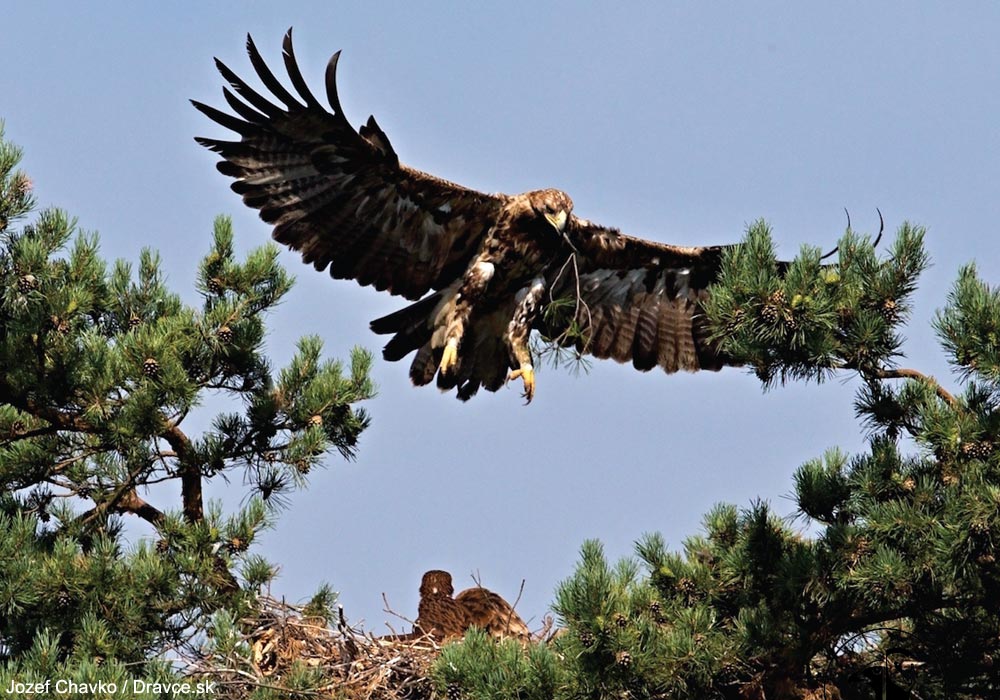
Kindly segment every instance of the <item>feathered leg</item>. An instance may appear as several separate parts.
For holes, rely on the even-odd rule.
[[[529,404],[534,396],[535,386],[533,360],[529,346],[530,332],[540,310],[546,282],[541,278],[535,278],[529,286],[522,289],[517,293],[518,303],[504,337],[514,361],[518,367],[508,375],[507,382],[519,378],[523,381],[524,391],[522,395]]]
[[[450,374],[457,364],[459,348],[465,332],[465,326],[477,301],[482,297],[494,273],[495,265],[484,257],[480,256],[464,275],[463,282],[456,295],[454,307],[447,321],[445,335],[445,344],[439,368],[442,375]]]

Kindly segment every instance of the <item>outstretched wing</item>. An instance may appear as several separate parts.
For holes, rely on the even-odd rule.
[[[578,252],[564,266],[550,274],[551,296],[558,303],[536,323],[543,336],[562,345],[574,345],[579,352],[633,364],[636,369],[646,371],[658,366],[669,372],[719,369],[732,363],[709,339],[709,330],[700,306],[707,296],[707,288],[716,279],[725,246],[685,247],[666,245],[629,236],[575,217],[570,233]]]
[[[235,116],[192,100],[195,107],[215,121],[240,135],[238,142],[198,137],[198,142],[223,156],[217,169],[236,180],[232,186],[248,206],[258,209],[263,220],[274,225],[273,238],[302,253],[303,260],[321,270],[329,266],[331,275],[416,300],[431,289],[441,289],[461,274],[507,198],[477,192],[401,165],[387,137],[372,117],[358,132],[347,121],[340,106],[335,79],[339,52],[332,57],[326,71],[327,96],[332,112],[323,107],[309,90],[295,61],[290,29],[283,40],[283,61],[297,96],[288,91],[269,69],[249,36],[246,47],[254,69],[274,98],[263,97],[217,59],[216,65],[235,93],[224,87],[224,96]]]

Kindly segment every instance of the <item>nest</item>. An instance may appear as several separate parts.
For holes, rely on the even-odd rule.
[[[348,627],[341,609],[335,627],[323,619],[306,615],[302,609],[268,597],[260,597],[256,616],[243,620],[242,629],[248,630],[234,652],[224,656],[217,653],[201,658],[188,673],[194,680],[215,682],[215,699],[225,700],[246,698],[257,689],[269,689],[285,697],[291,696],[356,700],[421,700],[432,697],[431,667],[440,652],[440,645],[428,635],[413,634],[391,635],[379,637]],[[291,679],[303,677],[303,672],[317,682],[304,685]]]

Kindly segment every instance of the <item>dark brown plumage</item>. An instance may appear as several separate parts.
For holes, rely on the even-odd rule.
[[[522,379],[527,400],[534,394],[534,368],[528,341],[532,329],[558,344],[575,346],[582,353],[629,363],[644,371],[658,366],[666,371],[716,369],[731,363],[710,341],[700,306],[718,272],[723,247],[680,247],[634,238],[573,215],[573,201],[562,191],[547,189],[516,195],[480,193],[402,165],[389,140],[372,116],[357,132],[347,121],[341,108],[335,80],[339,52],[331,59],[325,76],[330,113],[310,92],[295,61],[290,32],[285,36],[283,60],[296,95],[279,83],[248,36],[249,59],[272,98],[263,97],[222,63],[215,63],[232,88],[223,94],[235,116],[194,101],[196,108],[240,136],[238,141],[198,138],[198,142],[221,155],[220,172],[236,179],[231,187],[271,225],[275,239],[300,252],[316,269],[415,300],[414,304],[372,322],[374,332],[392,335],[382,354],[390,362],[414,353],[409,375],[417,386],[432,382],[466,400],[482,387],[495,392],[509,379]],[[568,313],[546,313],[555,300]]]
[[[481,587],[475,587],[463,591],[455,597],[456,602],[462,606],[468,615],[469,624],[477,626],[493,636],[500,638],[512,637],[526,640],[530,638],[530,631],[525,623],[506,600],[492,591]]]
[[[420,590],[420,599],[418,607],[417,630],[440,640],[463,636],[470,624],[467,612],[452,596],[454,591],[451,576],[447,571],[433,570],[425,573],[422,579]]]
[[[451,574],[440,570],[432,570],[425,573],[421,582],[417,624],[417,630],[441,640],[463,636],[466,630],[473,625],[498,638],[512,637],[529,640],[531,634],[525,623],[502,597],[487,589],[478,586],[463,591],[453,598],[454,589]]]

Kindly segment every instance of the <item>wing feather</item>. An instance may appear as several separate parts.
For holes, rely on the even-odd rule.
[[[569,319],[542,319],[535,325],[546,337],[576,343],[577,350],[601,358],[612,358],[619,362],[631,362],[636,369],[646,371],[657,365],[670,374],[679,370],[718,369],[732,362],[710,341],[707,323],[701,310],[708,288],[718,273],[724,246],[696,247],[671,246],[624,235],[617,231],[574,217],[570,228],[577,255],[576,273],[561,268],[560,274],[553,277],[552,298],[579,299],[580,310],[577,314],[578,333],[566,336]]]
[[[267,65],[255,44],[250,34],[248,34],[246,45],[247,50],[252,66],[263,83],[272,94],[285,104],[288,110],[297,110],[301,108],[301,104],[292,96],[276,77]],[[330,60],[334,63],[341,53],[337,52]],[[291,28],[285,35],[290,41],[291,33]],[[339,106],[334,111],[340,113]]]
[[[335,79],[339,52],[331,58],[326,71],[327,98],[332,112],[324,108],[309,89],[296,61],[290,29],[284,38],[282,57],[294,93],[282,84],[267,65],[250,36],[246,45],[252,67],[272,97],[265,97],[219,60],[216,65],[231,89],[224,88],[223,95],[233,114],[193,101],[194,106],[217,123],[241,136],[238,141],[198,138],[198,142],[222,156],[217,169],[236,180],[231,187],[273,227],[274,238],[301,253],[303,260],[337,278],[349,279],[413,299],[448,285],[466,266],[509,197],[481,193],[401,165],[386,136],[372,117],[359,133],[348,123],[341,108]]]
[[[634,367],[641,371],[646,371],[657,365],[657,345],[660,310],[660,300],[654,293],[648,294],[643,294],[635,301],[638,312],[635,325],[634,340],[631,352]]]

